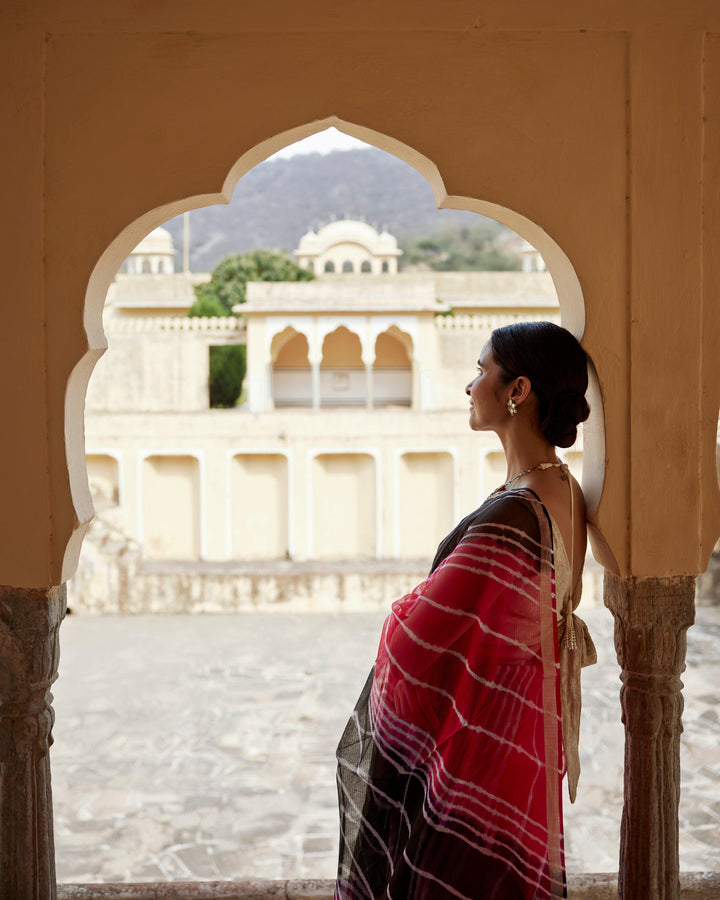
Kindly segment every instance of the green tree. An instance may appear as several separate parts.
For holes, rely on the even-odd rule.
[[[226,311],[226,315],[232,314],[232,307],[246,301],[246,282],[251,281],[303,281],[312,280],[314,276],[310,271],[301,267],[285,252],[261,249],[226,257],[216,266],[208,283],[195,286],[196,302],[190,310],[190,315],[208,315],[204,312],[194,312],[199,303],[213,300],[218,302]]]
[[[232,308],[246,301],[246,282],[251,281],[304,281],[313,279],[313,274],[297,265],[289,255],[283,252],[267,250],[256,250],[224,258],[214,270],[209,282],[195,286],[196,299],[189,311],[189,316],[210,317],[236,316]],[[246,349],[244,345],[210,346],[209,353],[209,398],[211,408],[231,408],[235,406],[241,393],[246,370]]]
[[[235,406],[242,390],[242,385],[246,371],[246,349],[245,345],[210,346],[209,357],[209,399],[211,408],[231,408]]]
[[[192,317],[227,317],[235,314],[227,310],[227,309],[217,297],[209,295],[197,298],[191,307],[188,314]]]

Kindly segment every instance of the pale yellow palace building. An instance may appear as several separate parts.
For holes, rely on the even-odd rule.
[[[104,324],[110,346],[89,383],[86,418],[87,465],[98,514],[70,599],[76,608],[138,611],[229,610],[290,604],[302,610],[387,602],[424,572],[440,538],[505,478],[504,460],[496,438],[468,430],[466,387],[480,350],[493,328],[518,319],[559,319],[558,296],[538,254],[525,244],[523,272],[399,272],[397,239],[360,221],[342,219],[303,235],[294,256],[317,276],[312,282],[249,283],[241,318],[205,319],[187,317],[195,284],[210,277],[206,274],[175,273],[173,242],[167,229],[156,228],[134,251],[108,291]],[[233,410],[208,409],[208,359],[210,346],[247,341],[246,403]],[[582,465],[580,445],[564,455],[576,470]]]

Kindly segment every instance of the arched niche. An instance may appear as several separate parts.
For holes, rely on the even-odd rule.
[[[320,363],[320,407],[331,407],[363,406],[366,401],[366,384],[362,356],[362,343],[359,335],[344,325],[340,325],[324,336],[322,344],[322,359]]]
[[[375,343],[375,365],[379,367],[398,367],[411,366],[413,357],[413,342],[412,337],[397,326],[393,325],[376,336]]]
[[[87,387],[94,365],[107,347],[102,324],[102,311],[108,288],[115,274],[130,252],[149,232],[170,218],[192,209],[219,203],[228,203],[238,180],[253,167],[284,147],[331,127],[394,155],[416,169],[430,183],[438,209],[460,209],[491,217],[511,228],[529,241],[544,258],[558,294],[562,324],[581,340],[585,326],[585,308],[582,288],[572,263],[561,247],[541,226],[518,211],[480,198],[449,195],[439,169],[433,161],[412,147],[386,134],[332,115],[275,134],[249,148],[232,166],[219,190],[188,197],[154,208],[127,225],[100,256],[89,279],[85,297],[83,322],[87,338],[87,351],[74,367],[68,380],[65,396],[65,442],[70,486],[77,523],[64,548],[61,581],[67,581],[76,570],[82,541],[93,515],[84,454],[84,404]],[[596,373],[591,366],[589,391],[592,414],[584,429],[586,461],[583,478],[589,517],[593,518],[599,504],[604,478],[605,439],[602,400]],[[609,547],[600,534],[591,532],[594,553],[601,565],[618,572],[618,566]]]
[[[374,407],[393,406],[409,407],[412,403],[412,369],[413,347],[412,338],[396,326],[392,326],[376,336],[374,350],[373,377],[373,403]]]
[[[273,336],[270,349],[271,361],[274,368],[301,368],[310,367],[308,341],[307,336],[291,326],[287,326],[283,331]]]
[[[89,485],[97,507],[118,506],[120,499],[120,463],[116,453],[92,453],[88,452],[86,457]]]
[[[309,358],[309,348],[307,336],[291,326],[287,327],[273,337],[270,349],[272,369],[272,396],[273,406],[277,408],[288,407],[306,407],[312,405],[312,379]]]
[[[362,369],[362,346],[360,337],[346,326],[341,325],[325,336],[322,345],[322,359],[320,365],[321,369],[354,368]]]

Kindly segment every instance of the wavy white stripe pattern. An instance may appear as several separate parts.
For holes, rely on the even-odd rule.
[[[563,767],[560,739],[559,686],[551,531],[545,510],[531,493],[516,492],[488,500],[463,526],[455,539],[445,542],[445,558],[416,590],[396,601],[383,629],[376,665],[338,747],[338,782],[341,817],[341,849],[335,900],[450,900],[538,900],[565,896],[560,789]]]

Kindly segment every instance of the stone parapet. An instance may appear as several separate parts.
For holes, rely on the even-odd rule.
[[[400,312],[433,312],[448,311],[449,305],[437,299],[433,280],[426,277],[413,276],[400,278],[393,276],[346,276],[316,280],[305,282],[248,282],[247,287],[247,302],[233,309],[239,312],[262,315],[285,314],[290,312],[311,314],[330,313],[342,310],[362,314],[371,311],[386,313],[393,311]]]
[[[333,900],[333,882],[326,880],[294,880],[288,881],[206,882],[181,882],[126,884],[66,884],[58,886],[58,900]],[[614,900],[617,896],[617,876],[613,874],[581,874],[568,878],[568,900]],[[680,878],[682,900],[715,900],[720,894],[720,873],[683,873]]]
[[[546,309],[537,312],[533,312],[525,309],[519,310],[515,309],[511,311],[486,314],[461,314],[436,316],[435,323],[437,329],[444,332],[458,332],[462,331],[481,332],[490,332],[499,327],[516,322],[535,321],[554,321],[559,322],[559,313],[550,315]]]
[[[74,612],[86,613],[148,615],[185,613],[224,614],[251,612],[317,612],[362,611],[387,608],[390,600],[403,595],[426,577],[428,560],[350,562],[344,564],[327,561],[303,563],[276,561],[265,563],[206,563],[199,561],[141,561],[138,552],[130,548],[114,555],[93,546],[92,564],[81,569],[70,584],[69,601]]]
[[[390,601],[411,590],[426,577],[431,562],[427,559],[286,561],[282,560],[209,562],[197,560],[143,560],[139,544],[119,533],[102,528],[102,523],[94,523],[84,546],[84,561],[68,586],[68,603],[76,613],[141,615],[174,614],[228,614],[252,612],[342,612],[386,609]],[[602,570],[590,564],[583,576],[583,609],[602,604]]]
[[[137,333],[170,331],[177,332],[201,332],[206,333],[225,332],[239,332],[244,334],[246,329],[245,320],[234,316],[213,317],[189,316],[168,316],[122,317],[110,317],[104,324],[104,329],[108,334],[121,333]]]

